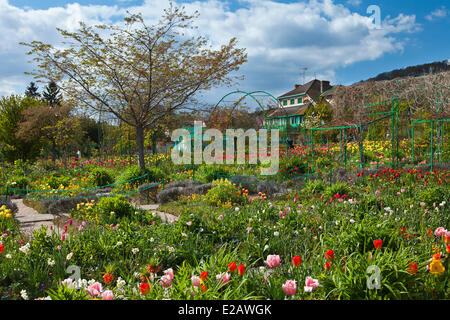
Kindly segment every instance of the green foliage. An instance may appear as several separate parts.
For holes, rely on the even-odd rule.
[[[323,192],[327,187],[327,184],[320,180],[309,180],[303,189],[305,192],[314,194]]]
[[[120,182],[129,181],[128,183],[133,186],[137,186],[143,182],[146,181],[146,177],[144,181],[143,179],[145,178],[140,179],[136,179],[146,174],[147,172],[140,170],[142,169],[138,166],[134,165],[135,166],[130,166],[125,169],[122,174],[118,175],[116,179],[116,182]]]
[[[125,197],[121,196],[116,196],[114,197],[104,197],[97,203],[96,207],[99,217],[105,217],[103,218],[113,217],[117,217],[119,218],[128,216],[135,212],[134,208]]]
[[[104,168],[101,168],[97,167],[99,168],[95,168],[90,172],[89,177],[89,179],[93,186],[99,187],[102,186],[110,185],[110,184],[114,183],[114,176],[112,172],[111,171]]]
[[[240,191],[237,186],[236,186],[226,179],[220,179],[212,181],[212,187],[207,193],[205,197],[209,203],[215,205],[224,204],[228,202],[232,204],[235,203],[241,203],[243,199],[241,195]]]
[[[53,300],[89,300],[90,296],[88,294],[85,290],[79,290],[74,287],[75,288],[69,288],[69,286],[60,284],[56,290],[52,289],[47,292],[49,297]]]
[[[326,198],[330,198],[337,194],[341,195],[339,196],[345,195],[349,196],[351,194],[351,190],[348,184],[338,182],[338,183],[335,184],[326,188],[324,195]]]
[[[434,204],[436,205],[440,203],[441,199],[450,199],[450,193],[448,187],[442,186],[434,186],[436,187],[427,188],[422,190],[419,194],[417,198],[424,202],[428,205],[430,206]]]
[[[35,159],[39,153],[40,144],[38,140],[32,141],[21,139],[16,136],[19,129],[19,124],[22,119],[22,113],[26,110],[40,103],[33,98],[10,95],[9,97],[1,97],[0,102],[0,145],[3,145],[3,152],[7,159],[12,162],[18,159]]]

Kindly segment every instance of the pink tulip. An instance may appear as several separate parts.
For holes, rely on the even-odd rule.
[[[110,290],[106,290],[102,295],[102,300],[112,300],[114,299],[114,295],[112,291]]]
[[[434,233],[437,238],[438,236],[438,238],[443,236],[446,235],[447,231],[445,228],[441,227],[440,227],[436,229]]]
[[[221,273],[216,276],[217,281],[218,280],[220,280],[220,282],[223,286],[225,284],[230,280],[231,276],[229,273]]]
[[[305,292],[311,292],[316,289],[320,285],[317,279],[313,279],[312,277],[308,276],[305,281],[305,286],[304,288]]]
[[[90,285],[87,289],[88,294],[92,296],[92,297],[96,297],[101,294],[102,290],[103,290],[102,285],[98,282],[93,283],[95,284]]]
[[[196,276],[192,276],[191,279],[192,283],[194,287],[199,287],[201,283],[201,281],[200,277]]]
[[[293,280],[287,280],[285,284],[282,285],[282,288],[283,290],[286,295],[295,295],[297,292],[297,286],[295,281]]]
[[[277,267],[280,263],[280,256],[278,255],[268,255],[267,259],[264,262],[268,267],[273,268]]]
[[[166,288],[172,285],[172,280],[169,275],[165,275],[161,277],[161,285]]]
[[[170,268],[164,271],[164,272],[167,277],[171,280],[174,278],[174,272],[172,268]]]

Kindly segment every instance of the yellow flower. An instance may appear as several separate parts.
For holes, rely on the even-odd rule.
[[[435,274],[442,274],[445,270],[445,268],[440,260],[434,260],[430,263],[429,268],[430,273]]]

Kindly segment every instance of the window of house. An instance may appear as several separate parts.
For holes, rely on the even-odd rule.
[[[302,104],[303,102],[303,98],[301,97],[299,98],[298,99],[298,104]]]
[[[295,100],[293,99],[291,99],[290,102],[291,105],[294,105],[295,104]]]
[[[283,103],[284,106],[287,106],[287,100],[284,100]]]

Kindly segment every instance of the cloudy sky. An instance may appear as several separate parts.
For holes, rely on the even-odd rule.
[[[310,0],[306,1],[276,0],[176,0],[177,4],[185,6],[187,12],[199,11],[200,17],[196,22],[199,29],[215,45],[226,44],[231,37],[237,37],[240,46],[247,49],[248,61],[238,72],[246,78],[232,89],[253,90],[264,90],[279,95],[293,88],[294,83],[303,83],[303,70],[306,66],[305,81],[316,78],[330,81],[334,84],[349,84],[375,76],[382,72],[417,64],[450,59],[450,3],[446,0],[439,1],[383,0]],[[156,21],[168,4],[169,0],[75,0],[71,1],[55,0],[0,0],[0,96],[13,93],[22,94],[33,77],[23,74],[33,69],[25,48],[17,43],[37,40],[54,44],[59,40],[56,27],[75,31],[80,20],[90,24],[106,23],[113,24],[121,21],[126,11],[139,12],[150,22]],[[218,101],[231,88],[220,88],[204,95],[208,102]],[[376,11],[367,11],[374,6],[379,7],[380,19],[374,18]]]

